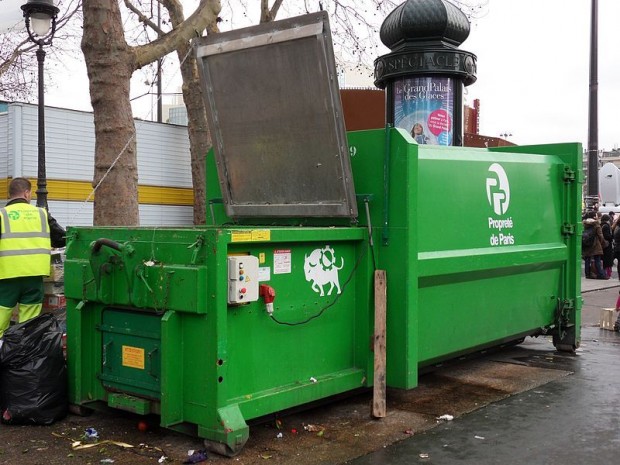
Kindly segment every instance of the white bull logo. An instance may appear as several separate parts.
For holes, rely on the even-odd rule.
[[[323,248],[313,250],[309,256],[305,254],[305,261],[304,268],[305,276],[307,281],[312,281],[312,290],[324,296],[323,286],[330,283],[330,287],[327,295],[331,295],[335,286],[337,290],[337,294],[341,293],[338,271],[344,267],[344,259],[340,256],[340,265],[336,265],[336,257],[333,249],[328,245]]]

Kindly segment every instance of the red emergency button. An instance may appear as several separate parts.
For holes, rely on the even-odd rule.
[[[240,291],[241,294],[245,294],[247,291],[247,289],[245,288],[241,288]]]

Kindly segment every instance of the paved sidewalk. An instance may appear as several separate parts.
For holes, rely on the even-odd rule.
[[[620,283],[615,276],[610,281],[582,279],[584,303],[581,346],[574,355],[552,351],[541,341],[528,339],[521,347],[535,352],[521,360],[528,365],[571,371],[570,375],[489,405],[389,447],[347,463],[354,465],[380,464],[385,465],[423,464],[428,465],[580,465],[617,463],[620,447],[620,333],[600,329],[596,323],[600,309],[614,304]]]
[[[423,464],[428,465],[524,465],[578,465],[618,463],[620,444],[620,406],[618,402],[620,394],[620,334],[588,326],[584,328],[582,349],[571,360],[564,356],[563,368],[572,367],[573,374],[490,405],[390,447],[349,462],[354,465],[380,464],[385,465]],[[541,363],[549,357],[541,356]]]
[[[586,279],[584,275],[582,269],[582,274],[581,285],[582,293],[586,293],[594,291],[612,288],[616,287],[620,287],[620,281],[615,271],[613,272],[612,277],[608,280],[590,279]]]

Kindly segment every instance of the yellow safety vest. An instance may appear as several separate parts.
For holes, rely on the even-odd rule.
[[[50,255],[51,249],[50,234],[46,210],[35,207],[27,203],[16,203],[0,209],[0,279],[4,279],[28,276],[48,276],[50,272]]]

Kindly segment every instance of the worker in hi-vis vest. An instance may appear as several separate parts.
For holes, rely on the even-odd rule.
[[[43,277],[50,274],[50,257],[51,247],[63,247],[65,243],[65,231],[48,213],[45,209],[30,205],[32,194],[30,180],[19,177],[13,179],[9,185],[9,200],[4,208],[0,208],[0,338],[9,326],[13,308],[19,304],[19,323],[36,317],[40,314],[44,297]]]

